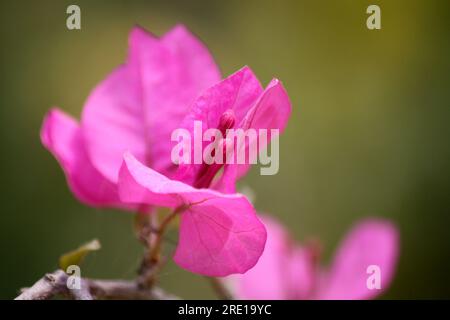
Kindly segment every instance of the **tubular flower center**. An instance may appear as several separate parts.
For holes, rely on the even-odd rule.
[[[223,137],[227,136],[226,135],[226,130],[234,127],[235,123],[236,120],[234,111],[231,109],[227,109],[221,116],[219,122],[218,128],[221,132]]]
[[[219,122],[217,128],[221,133],[223,137],[218,141],[214,141],[214,143],[223,148],[222,157],[223,155],[222,163],[215,163],[211,164],[203,163],[197,175],[196,183],[194,183],[194,187],[199,188],[208,188],[219,170],[223,167],[226,159],[226,131],[233,128],[235,124],[236,120],[234,111],[231,109],[227,109],[220,117]],[[214,156],[214,151],[212,155]]]

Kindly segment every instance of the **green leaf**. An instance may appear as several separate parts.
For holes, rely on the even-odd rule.
[[[86,255],[90,252],[100,250],[101,246],[100,242],[96,239],[91,241],[70,252],[66,253],[60,257],[59,262],[59,267],[64,271],[71,265],[80,265],[83,261]]]

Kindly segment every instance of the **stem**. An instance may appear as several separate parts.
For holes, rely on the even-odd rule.
[[[150,252],[150,260],[157,262],[155,263],[159,262],[161,249],[162,248],[163,238],[167,228],[172,220],[176,217],[178,213],[180,213],[183,209],[180,207],[176,209],[163,220],[158,230],[157,231],[155,240],[153,244],[152,250]]]
[[[153,238],[145,256],[142,262],[139,274],[138,283],[142,288],[151,288],[155,282],[155,278],[156,274],[162,266],[161,261],[161,253],[164,236],[168,226],[179,213],[187,208],[183,205],[178,207],[167,216],[160,224],[158,229],[154,230],[153,231],[154,238]]]
[[[233,297],[229,290],[227,289],[220,279],[213,277],[208,277],[213,288],[217,295],[219,299],[224,300],[233,300]]]

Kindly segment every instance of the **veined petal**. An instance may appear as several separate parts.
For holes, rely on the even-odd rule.
[[[273,79],[266,88],[259,98],[246,114],[239,126],[245,130],[248,129],[253,129],[258,131],[261,129],[267,129],[268,138],[265,140],[266,144],[263,144],[260,138],[258,142],[258,153],[266,148],[272,139],[271,129],[275,129],[279,130],[279,135],[283,132],[286,126],[291,113],[291,103],[286,91],[281,82],[277,79]],[[237,172],[234,174],[236,180],[240,178],[246,174],[250,168],[250,164],[241,164],[236,167]],[[245,151],[248,155],[248,144],[245,144]],[[230,178],[224,177],[224,179],[232,179]],[[245,152],[243,150],[239,152]]]
[[[288,267],[290,263],[290,253],[292,248],[292,244],[288,234],[282,226],[275,220],[264,216],[263,222],[267,231],[267,242],[263,253],[257,264],[243,275],[233,275],[226,279],[226,281],[231,281],[231,286],[238,299],[256,299],[260,300],[271,299],[275,300],[290,299],[289,292],[289,288],[292,284],[289,281],[289,274]]]
[[[159,40],[138,26],[133,29],[129,38],[129,55],[126,64],[118,68],[112,73],[93,90],[85,105],[82,116],[82,128],[87,150],[94,167],[112,182],[116,182],[124,151],[130,150],[139,160],[168,176],[175,168],[171,160],[171,134],[186,114],[190,104],[202,90],[220,80],[220,74],[209,53],[201,43],[182,26],[178,26]]]
[[[207,89],[196,99],[191,108],[183,123],[187,129],[193,128],[193,120],[202,121],[204,129],[213,128],[217,128],[220,122],[220,118],[225,111],[232,110],[236,116],[236,123],[242,121],[247,112],[263,91],[263,89],[258,80],[250,68],[246,66],[220,82]]]
[[[140,98],[140,88],[138,79],[130,66],[124,65],[118,68],[95,88],[89,97],[83,109],[81,127],[89,157],[94,167],[112,183],[117,183],[119,169],[122,162],[122,156],[125,151],[130,150],[142,161],[148,161],[145,125],[143,118],[143,109]]]
[[[174,259],[180,266],[192,272],[210,276],[224,276],[234,273],[243,273],[255,265],[263,251],[266,239],[266,232],[264,227],[257,217],[252,206],[243,195],[226,195],[207,189],[196,189],[184,183],[170,179],[143,165],[135,158],[131,154],[127,153],[120,171],[119,186],[121,201],[133,203],[143,203],[174,208],[181,206],[186,206],[186,210],[181,213],[181,221],[179,242]]]
[[[192,272],[210,276],[220,277],[238,273],[244,273],[255,265],[263,252],[266,239],[266,232],[264,227],[257,217],[252,206],[244,196],[225,197],[227,196],[213,198],[191,206],[181,217],[180,235],[179,242],[174,259],[180,266]],[[208,195],[204,195],[207,200]]]
[[[120,202],[117,191],[116,186],[106,179],[93,167],[88,158],[85,150],[80,128],[76,120],[58,109],[52,109],[47,115],[44,121],[41,131],[41,140],[44,145],[55,157],[62,167],[66,175],[70,189],[81,202],[93,206],[100,207],[111,206],[128,207]]]
[[[128,203],[143,204],[147,204],[164,207],[175,208],[185,204],[185,199],[180,195],[186,193],[193,192],[193,188],[181,182],[172,180],[152,169],[144,165],[135,158],[132,154],[128,152],[123,155],[123,162],[119,174],[119,180],[118,187],[121,200]]]
[[[245,129],[251,128],[256,129],[279,129],[281,134],[286,126],[291,113],[291,104],[288,95],[281,82],[277,79],[273,79],[266,88],[254,105],[249,109],[241,123],[240,126]]]
[[[148,130],[147,135],[152,148],[149,148],[152,168],[166,175],[171,176],[176,168],[171,160],[171,152],[172,148],[171,135],[174,130],[180,127],[180,123],[186,115],[194,100],[204,90],[220,81],[221,77],[220,72],[207,48],[192,34],[183,25],[178,25],[160,39],[160,45],[157,50],[143,43],[140,53],[140,67],[143,93],[144,105],[148,111],[145,115]]]
[[[261,94],[263,90],[258,80],[249,67],[245,67],[230,76],[206,90],[196,99],[191,108],[188,115],[183,120],[181,127],[188,130],[194,137],[194,125],[195,121],[201,121],[203,133],[210,128],[218,128],[221,116],[228,110],[232,110],[236,118],[234,122],[240,123],[244,118],[248,111]],[[188,164],[180,165],[180,172],[182,173],[178,178],[186,183],[193,184],[202,165],[198,164],[194,165]],[[194,159],[194,150],[191,151],[191,159]],[[209,142],[205,142],[202,146],[206,147]]]
[[[378,295],[389,286],[394,274],[399,249],[399,236],[397,230],[391,223],[381,220],[365,220],[354,227],[346,237],[338,249],[329,271],[327,275],[323,278],[322,287],[318,295],[317,299],[368,299],[373,298]],[[369,266],[374,266],[379,267],[381,278],[381,290],[375,288],[369,289],[367,285],[367,279],[372,275],[367,272]]]

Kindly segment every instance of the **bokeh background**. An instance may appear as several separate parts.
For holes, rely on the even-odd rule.
[[[124,61],[127,47],[127,33],[138,23],[159,36],[177,23],[184,23],[208,45],[225,76],[248,64],[265,84],[274,76],[282,79],[293,103],[293,114],[285,134],[281,138],[280,172],[274,176],[260,176],[257,167],[239,185],[254,190],[256,208],[275,215],[288,226],[298,241],[311,237],[320,237],[325,249],[325,261],[329,258],[341,238],[357,219],[368,216],[388,217],[399,226],[402,242],[400,259],[394,282],[383,298],[450,298],[450,235],[449,228],[450,152],[449,143],[450,125],[450,6],[448,1],[419,1],[407,0],[385,1],[348,0],[310,1],[30,1],[2,1],[0,6],[1,60],[0,95],[1,187],[0,218],[0,298],[12,299],[21,287],[31,284],[46,272],[55,270],[59,255],[93,238],[101,239],[103,249],[89,257],[82,268],[82,275],[92,277],[133,278],[143,250],[133,234],[131,214],[112,210],[93,209],[78,203],[69,191],[60,167],[39,141],[39,131],[44,114],[51,106],[57,106],[78,117],[89,91],[116,66]],[[161,286],[185,298],[214,298],[206,279],[183,271],[171,262],[161,275]],[[369,4],[379,4],[382,11],[382,30],[372,32],[366,28],[366,9]],[[66,28],[66,9],[69,4],[78,4],[81,8],[82,29],[71,31]],[[173,243],[166,247],[173,250]]]

